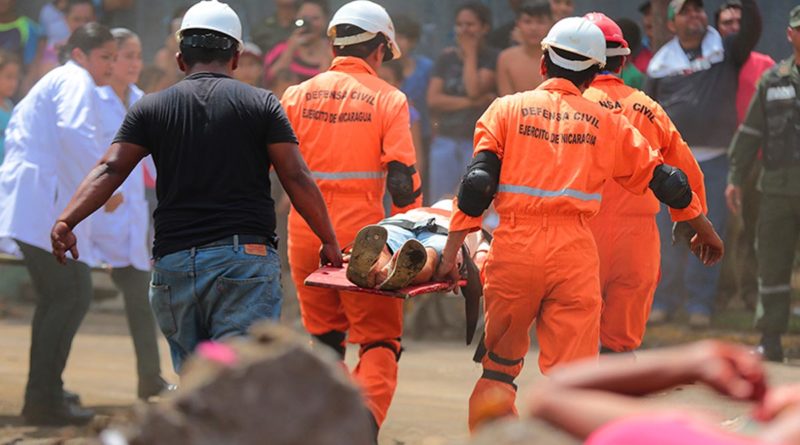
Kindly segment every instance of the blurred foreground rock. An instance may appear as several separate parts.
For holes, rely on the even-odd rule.
[[[494,422],[478,430],[476,434],[467,442],[452,445],[578,445],[582,442],[562,432],[555,429],[543,422],[536,420],[502,420]]]
[[[260,325],[252,329],[252,339],[239,338],[220,344],[206,344],[186,366],[179,390],[174,397],[146,408],[136,417],[135,426],[127,430],[107,431],[101,438],[106,445],[128,443],[135,445],[213,445],[222,444],[239,445],[260,444],[283,445],[308,445],[375,444],[371,420],[358,391],[333,356],[325,351],[312,351],[290,331],[273,325]]]

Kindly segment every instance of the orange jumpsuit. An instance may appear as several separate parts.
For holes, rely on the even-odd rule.
[[[600,278],[603,303],[600,327],[601,344],[604,349],[616,352],[632,351],[640,346],[660,274],[660,240],[655,218],[661,206],[651,190],[640,196],[635,196],[616,183],[609,181],[603,189],[601,211],[589,222],[597,244],[600,261]],[[665,163],[679,168],[686,173],[692,189],[700,199],[703,213],[707,212],[703,175],[691,151],[661,106],[641,91],[627,86],[617,76],[599,75],[582,96],[623,115],[662,156]],[[685,221],[697,217],[700,210],[692,207],[682,210],[670,209],[673,221]]]
[[[545,373],[556,364],[598,355],[601,304],[598,255],[594,239],[586,221],[599,211],[603,184],[611,178],[633,193],[641,194],[647,191],[654,170],[662,161],[660,156],[623,117],[583,98],[580,91],[568,80],[557,78],[546,81],[534,90],[497,99],[476,124],[475,153],[487,150],[496,153],[502,164],[494,206],[500,218],[485,267],[485,345],[487,352],[482,358],[483,374],[476,384],[470,399],[470,429],[474,428],[488,405],[496,412],[516,414],[514,404],[516,387],[513,382],[521,371],[524,357],[529,348],[529,331],[534,321],[540,348],[539,367]],[[468,216],[455,209],[450,231],[479,229],[481,218]]]
[[[328,71],[287,90],[282,99],[282,103],[297,135],[301,152],[323,195],[338,240],[343,246],[352,242],[359,229],[368,224],[376,223],[384,217],[383,198],[386,187],[387,163],[395,161],[412,168],[416,161],[410,130],[408,104],[404,94],[378,77],[373,69],[362,60],[354,57],[337,57]],[[317,340],[337,350],[344,357],[344,340],[361,345],[359,365],[352,372],[379,427],[383,422],[395,391],[402,330],[402,300],[303,286],[304,279],[318,268],[321,242],[293,207],[289,214],[288,235],[288,252],[292,276],[297,289],[303,323],[308,332]],[[392,210],[398,212],[421,206],[421,195],[410,205]],[[414,190],[419,190],[421,185],[419,174],[413,173]]]

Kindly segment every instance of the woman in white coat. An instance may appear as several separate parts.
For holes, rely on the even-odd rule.
[[[144,171],[140,163],[107,203],[102,211],[95,213],[92,217],[92,245],[95,259],[112,267],[112,279],[124,298],[126,314],[136,354],[138,379],[138,397],[145,400],[170,387],[161,376],[155,321],[148,299],[150,268],[147,239],[149,226],[148,204],[145,198]],[[142,67],[142,52],[140,40],[136,34],[126,28],[117,28],[110,30],[117,44],[118,50],[109,84],[97,87],[100,122],[100,142],[103,147],[109,146],[124,119],[128,109],[145,94],[136,86]]]
[[[50,227],[79,185],[103,153],[98,138],[96,85],[106,84],[110,78],[117,45],[108,29],[96,23],[90,23],[79,28],[71,35],[64,49],[69,61],[45,75],[15,107],[6,132],[6,157],[0,169],[0,238],[14,238],[22,254],[38,297],[33,319],[29,371],[22,414],[29,424],[50,425],[85,424],[95,415],[92,411],[81,407],[77,395],[64,392],[62,376],[73,338],[88,309],[92,293],[89,264],[94,263],[90,242],[80,246],[83,256],[67,261],[66,267],[59,264],[51,253]],[[77,227],[83,234],[82,240],[91,240],[91,221]]]

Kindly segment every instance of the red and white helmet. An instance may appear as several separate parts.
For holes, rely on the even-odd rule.
[[[593,23],[601,29],[607,43],[617,43],[621,46],[606,49],[606,56],[609,57],[630,55],[631,52],[628,43],[625,39],[622,31],[618,24],[610,18],[604,14],[599,12],[593,12],[585,15],[584,18]]]

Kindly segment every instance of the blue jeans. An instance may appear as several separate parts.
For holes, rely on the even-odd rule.
[[[655,294],[653,308],[670,313],[674,311],[686,300],[686,310],[691,314],[711,315],[720,272],[720,264],[707,268],[692,254],[686,245],[672,246],[672,221],[664,206],[657,217],[657,221],[661,240],[661,279]],[[724,194],[727,182],[728,162],[725,155],[698,163],[704,174],[708,208],[708,217],[723,240],[727,218],[727,210]]]
[[[248,329],[254,322],[264,319],[279,320],[282,298],[280,280],[280,263],[275,248],[258,245],[259,249],[266,247],[266,255],[246,253],[244,245],[216,247],[184,250],[156,259],[150,286],[150,302],[161,330],[168,341],[175,371],[179,373],[185,359],[192,353],[197,345],[204,341],[246,335]]]
[[[408,230],[398,226],[390,224],[380,224],[387,230],[388,235],[386,243],[392,253],[399,251],[403,244],[408,240],[415,239],[421,243],[426,248],[430,248],[436,251],[439,256],[446,245],[447,235],[437,234],[427,230]]]
[[[473,156],[473,139],[459,139],[441,136],[437,136],[432,140],[430,149],[429,162],[430,169],[428,191],[431,203],[435,202],[446,197],[451,197],[457,194],[460,182]]]

